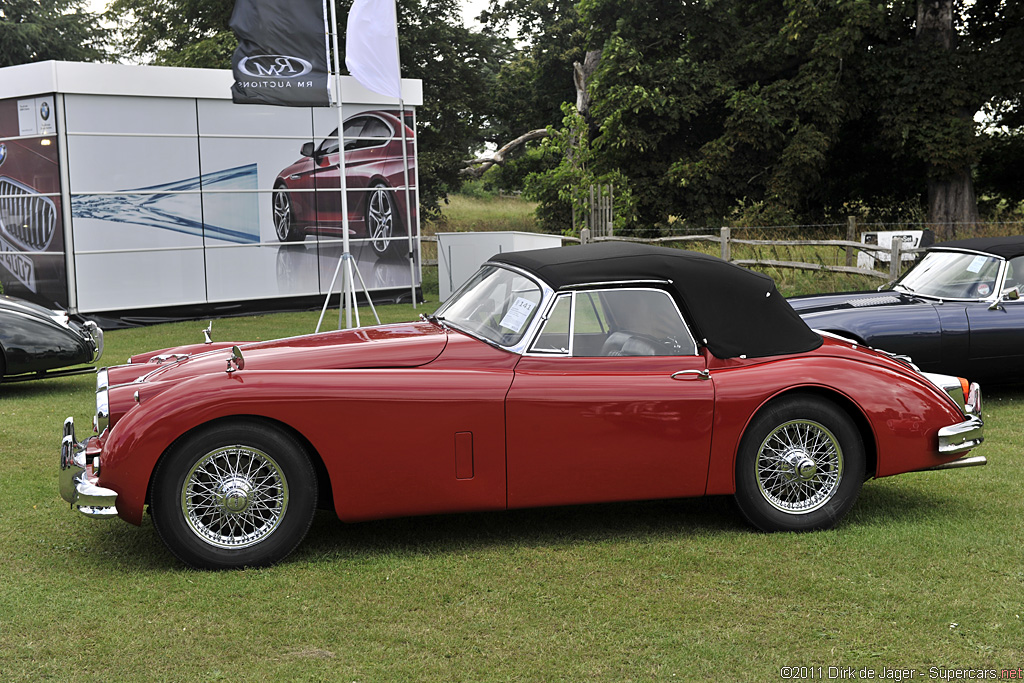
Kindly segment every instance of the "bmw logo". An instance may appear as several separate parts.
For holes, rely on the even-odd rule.
[[[41,117],[44,121],[48,120],[50,113],[50,107],[48,102],[43,102],[40,107],[39,113]]]
[[[6,159],[7,155],[7,149],[5,143],[0,143],[0,165],[2,165]]]

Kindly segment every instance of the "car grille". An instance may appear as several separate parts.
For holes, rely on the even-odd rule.
[[[45,251],[49,246],[55,233],[57,211],[53,201],[19,182],[10,178],[2,177],[0,181],[0,228],[7,237],[20,248],[26,251]]]

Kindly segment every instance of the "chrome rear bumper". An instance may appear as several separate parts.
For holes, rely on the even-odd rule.
[[[97,477],[93,474],[88,462],[86,442],[75,441],[74,420],[69,416],[64,423],[60,459],[59,488],[61,497],[75,509],[87,516],[95,518],[111,518],[117,515],[116,504],[117,492],[96,485]]]

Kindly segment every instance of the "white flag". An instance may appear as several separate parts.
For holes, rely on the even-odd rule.
[[[395,0],[354,0],[348,16],[346,35],[346,66],[353,77],[365,87],[377,93],[397,98],[401,98],[401,82],[397,43],[398,39]]]

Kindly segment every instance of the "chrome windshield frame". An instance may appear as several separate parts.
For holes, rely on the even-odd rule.
[[[535,315],[525,329],[516,344],[507,346],[482,336],[462,326],[458,322],[444,318],[443,313],[450,303],[460,296],[469,285],[472,278],[458,288],[434,313],[447,326],[496,348],[522,355],[532,342],[540,326],[549,312],[549,308],[555,296],[555,290],[546,283],[527,271],[517,267],[502,263],[487,261],[480,267],[491,266],[512,272],[527,279],[539,287],[541,294],[541,299],[536,308],[544,314]]]
[[[986,297],[943,297],[906,288],[897,289],[913,268],[888,287],[891,291],[915,297],[943,302],[947,301],[954,302],[975,302],[990,303],[1002,301],[1003,291],[1009,261],[1001,256],[985,252],[967,249],[956,248],[940,249],[929,249],[925,257],[933,253],[953,253],[982,256],[1000,261],[992,293]],[[913,267],[915,269],[924,259]]]

